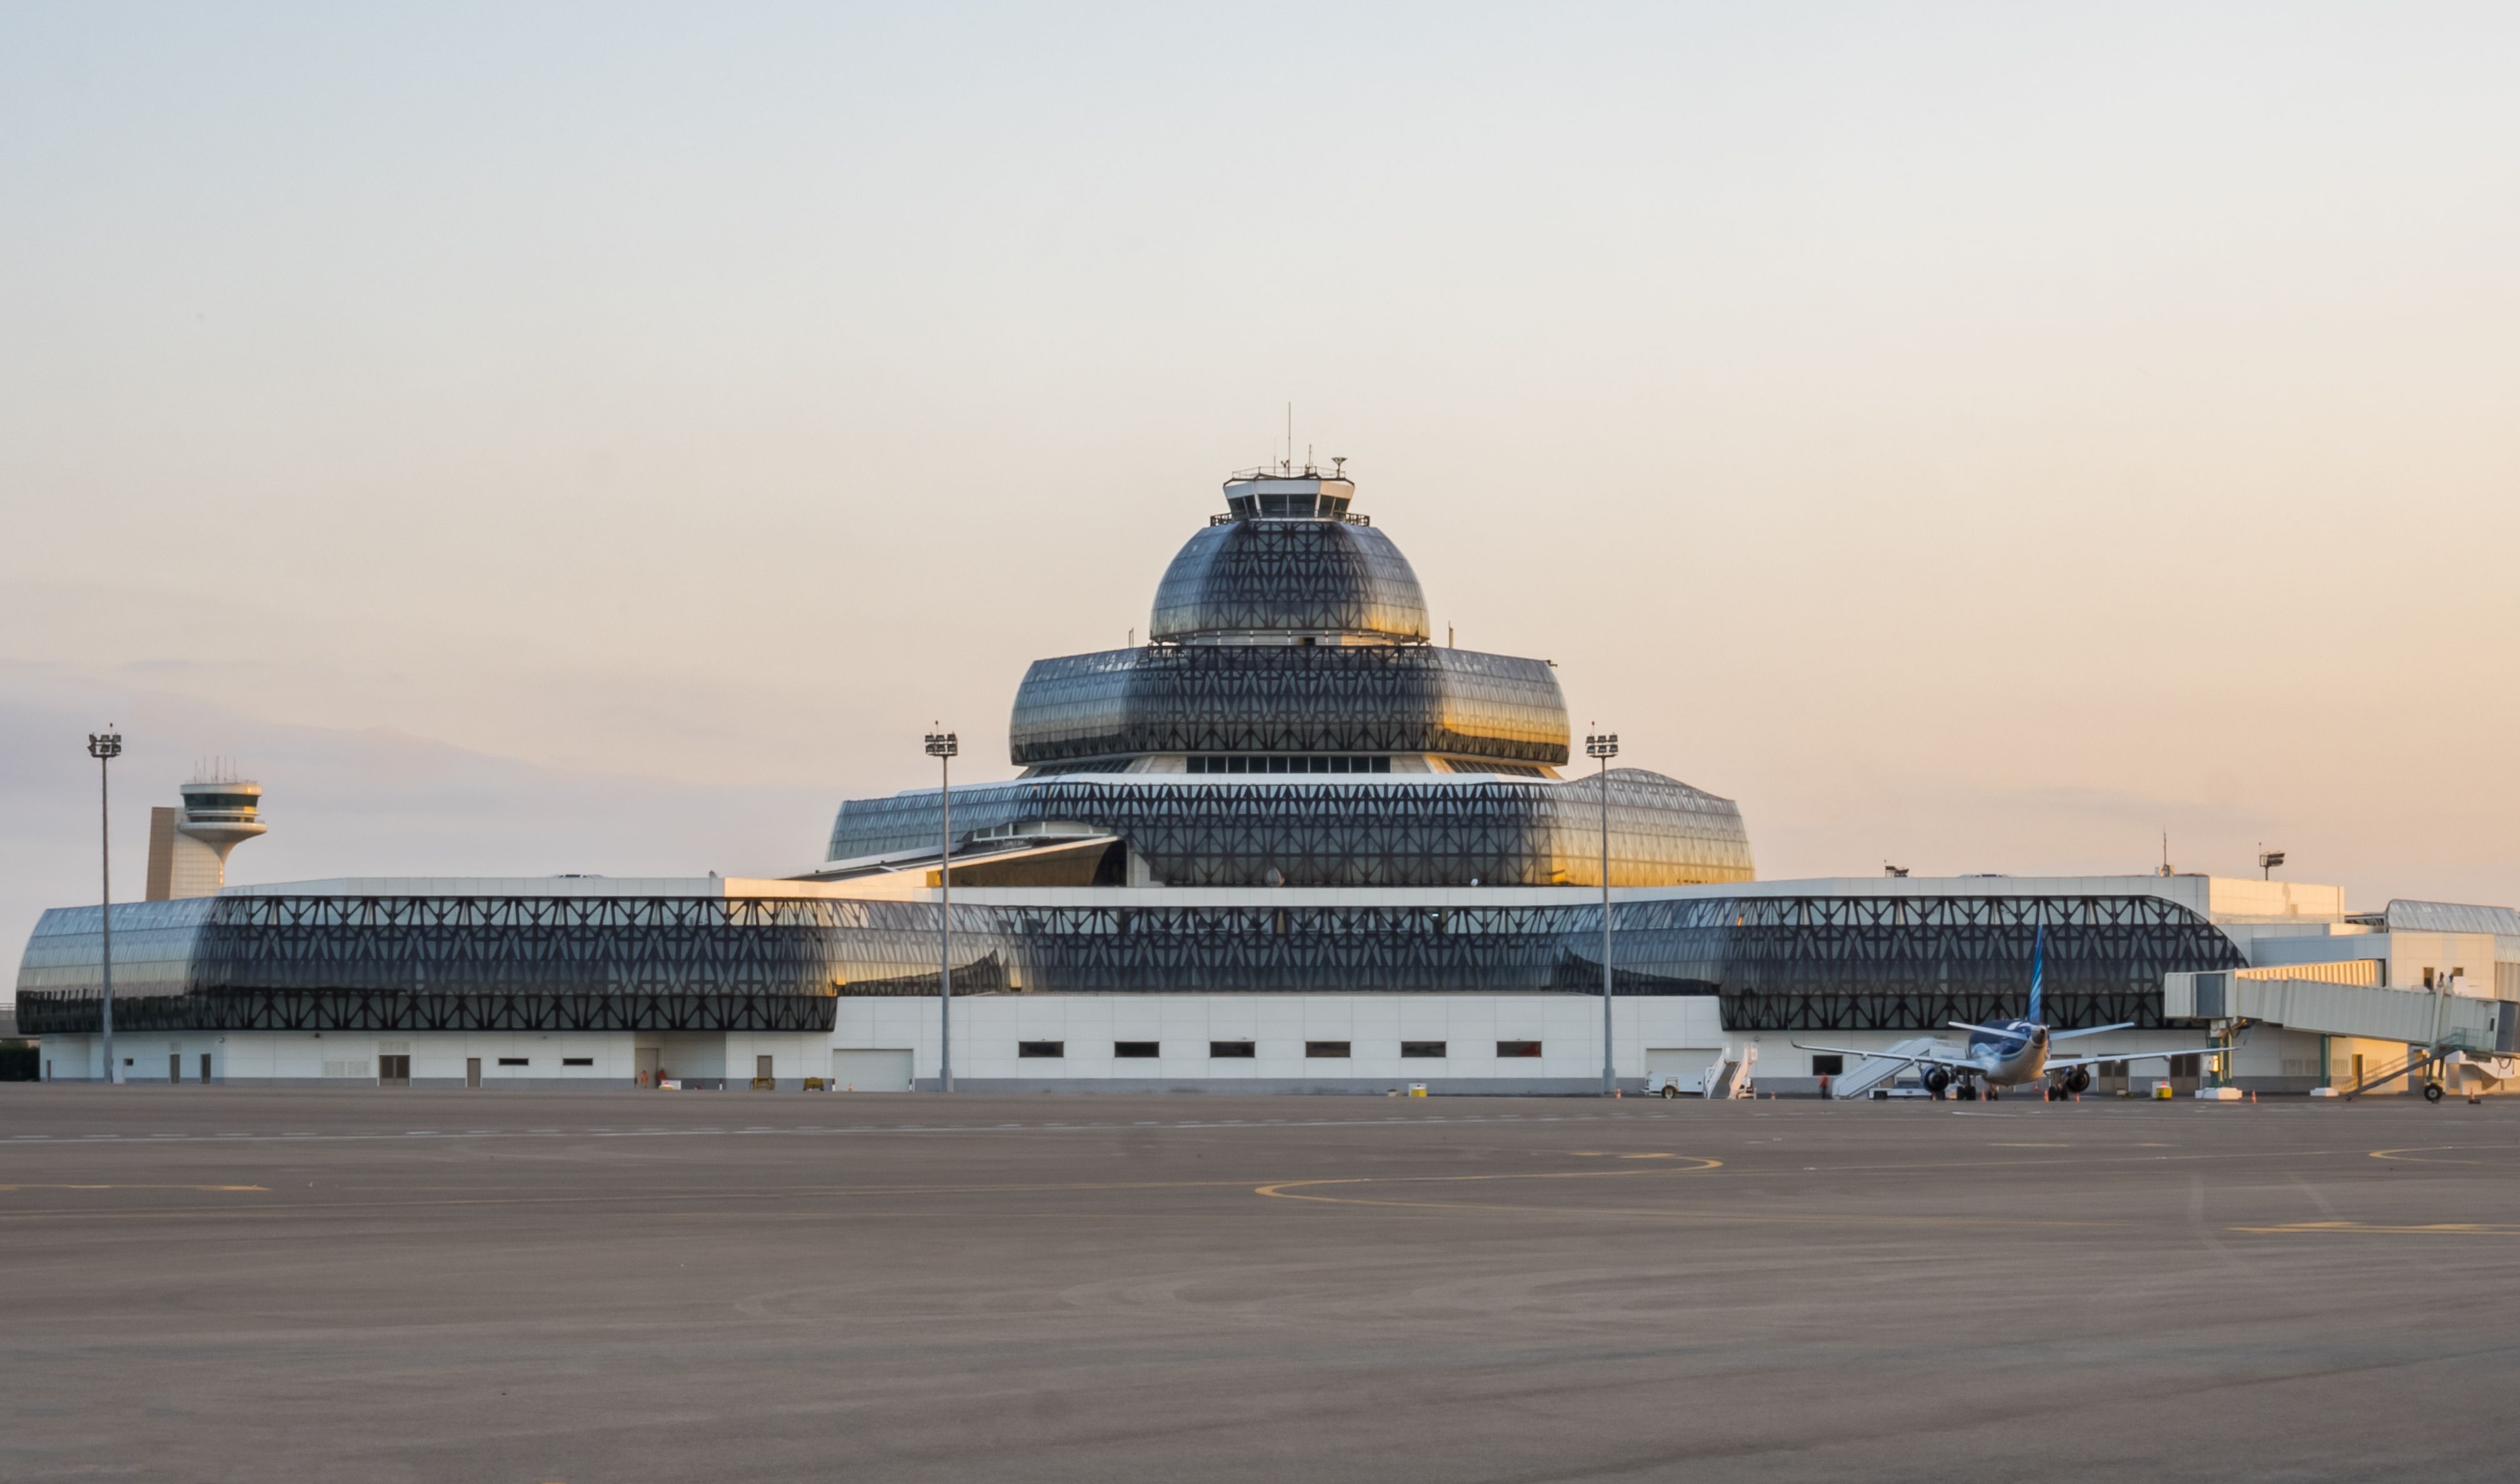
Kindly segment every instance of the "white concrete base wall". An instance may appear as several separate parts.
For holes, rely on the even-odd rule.
[[[956,998],[952,1048],[957,1088],[978,1091],[1060,1088],[1082,1091],[1199,1090],[1377,1092],[1424,1081],[1431,1091],[1590,1092],[1598,1090],[1601,1070],[1601,1001],[1585,995],[988,995]],[[908,1050],[919,1087],[933,1087],[940,1073],[939,1008],[934,999],[842,999],[832,1044],[841,1050]],[[1642,1082],[1649,1048],[1724,1046],[1717,1002],[1712,997],[1640,997],[1615,1000],[1616,1065],[1623,1081]],[[1439,1059],[1401,1057],[1402,1041],[1441,1041],[1448,1054]],[[1252,1057],[1210,1057],[1211,1041],[1252,1041]],[[1498,1057],[1499,1041],[1541,1042],[1540,1057]],[[1158,1042],[1157,1058],[1117,1057],[1115,1042]],[[1348,1058],[1306,1057],[1310,1041],[1346,1041]],[[1065,1052],[1058,1058],[1019,1057],[1023,1042],[1058,1042]]]
[[[957,1088],[971,1091],[1380,1092],[1423,1081],[1433,1093],[1592,1093],[1600,1086],[1600,1000],[1587,995],[975,995],[954,1001],[954,1063]],[[165,1083],[169,1055],[180,1056],[184,1083],[200,1081],[200,1057],[212,1057],[212,1081],[321,1086],[375,1084],[381,1055],[409,1055],[414,1086],[463,1087],[468,1057],[479,1057],[483,1087],[545,1088],[634,1086],[643,1049],[670,1078],[746,1088],[765,1056],[782,1090],[832,1074],[834,1051],[906,1053],[916,1088],[936,1087],[940,1060],[938,1004],[932,999],[842,998],[831,1034],[758,1033],[140,1033],[115,1038],[128,1082]],[[1811,1055],[1790,1045],[1796,1039],[1859,1049],[1884,1049],[1915,1032],[1726,1033],[1714,997],[1636,997],[1614,1001],[1616,1073],[1635,1092],[1649,1070],[1694,1075],[1711,1058],[1756,1049],[1755,1086],[1787,1095],[1818,1092]],[[2233,1071],[2243,1086],[2301,1092],[2317,1082],[2318,1037],[2262,1026],[2242,1040]],[[41,1044],[43,1074],[51,1080],[95,1080],[103,1075],[98,1037],[49,1036]],[[2123,1032],[2093,1039],[2093,1050],[2165,1051],[2202,1044],[2195,1030]],[[1401,1057],[1402,1041],[1444,1042],[1442,1059]],[[1498,1041],[1539,1041],[1540,1057],[1498,1057]],[[1307,1057],[1309,1041],[1347,1041],[1348,1058]],[[1158,1042],[1156,1058],[1116,1057],[1119,1041]],[[1253,1042],[1250,1058],[1209,1057],[1213,1041]],[[1019,1057],[1020,1042],[1060,1042],[1058,1058]],[[2138,1080],[2168,1075],[2165,1061],[2131,1068]]]
[[[376,1084],[382,1055],[407,1055],[414,1086],[464,1086],[469,1058],[480,1058],[482,1086],[623,1085],[633,1081],[633,1036],[628,1033],[472,1033],[227,1032],[116,1034],[115,1054],[128,1083],[167,1082],[168,1056],[180,1055],[185,1084],[200,1081],[200,1057],[211,1056],[212,1081],[321,1085]],[[101,1080],[103,1073],[101,1036],[47,1036],[41,1043],[40,1061],[46,1080]],[[591,1065],[567,1065],[571,1058],[587,1058]]]

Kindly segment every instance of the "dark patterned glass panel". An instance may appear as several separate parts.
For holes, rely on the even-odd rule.
[[[1345,520],[1237,519],[1197,531],[1175,557],[1157,587],[1149,634],[1158,642],[1251,632],[1313,632],[1416,642],[1429,637],[1423,594],[1411,564],[1387,536],[1370,526]]]
[[[938,907],[932,903],[601,898],[225,897],[194,948],[185,992],[116,1000],[116,1027],[131,1030],[830,1030],[837,996],[935,996]],[[2048,1018],[2061,1029],[2123,1021],[2159,1027],[2163,974],[2242,967],[2237,948],[2205,919],[2162,897],[2133,896],[1726,896],[1615,904],[1612,944],[1618,994],[1718,996],[1731,1030],[1922,1030],[2017,1014],[2025,1005],[2033,945],[2045,927]],[[1599,982],[1600,907],[1570,905],[1491,907],[1147,906],[954,908],[955,985],[963,993],[1592,993]],[[95,985],[19,992],[20,1024],[30,1035],[94,1033],[100,1016]],[[71,927],[46,920],[27,952]]]
[[[1011,723],[1011,759],[1024,767],[1077,759],[1191,752],[1426,752],[1552,766],[1568,761],[1570,729],[1555,673],[1545,661],[1433,647],[1236,645],[1157,647],[1048,658],[1032,663],[1019,687]]]
[[[1600,784],[1425,778],[1345,783],[1307,779],[1265,783],[1255,777],[1172,782],[1039,779],[976,786],[955,791],[954,816],[959,839],[1029,823],[1059,823],[1122,836],[1162,885],[1407,886],[1598,884]],[[1754,862],[1736,805],[1643,769],[1610,773],[1612,876],[1615,885],[1702,884],[1751,879]],[[935,789],[844,803],[830,844],[830,859],[844,860],[927,846],[940,829]]]

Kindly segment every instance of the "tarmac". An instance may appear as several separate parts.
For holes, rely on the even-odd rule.
[[[2520,1343],[2520,1102],[1961,1103],[1449,1099],[457,1092],[0,1085],[1,1479],[439,1481],[963,1480],[2154,1479],[2506,1478]]]

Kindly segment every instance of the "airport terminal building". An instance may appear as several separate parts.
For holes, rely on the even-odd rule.
[[[2197,1076],[2142,1052],[2193,1045],[2237,977],[2374,990],[2440,981],[2493,1025],[2520,991],[2520,913],[2413,902],[2355,915],[2334,887],[2203,877],[1756,879],[1745,821],[1732,800],[1637,767],[1564,777],[1572,739],[1552,665],[1434,644],[1414,569],[1337,475],[1288,469],[1237,477],[1159,581],[1146,646],[1036,661],[1017,688],[1010,739],[1019,778],[953,789],[949,854],[940,789],[842,803],[821,868],[787,878],[345,879],[234,887],[113,908],[115,1054],[126,1078],[554,1086],[649,1082],[892,1089],[935,1086],[941,1065],[940,937],[950,941],[954,1080],[966,1089],[1593,1092],[1601,1084],[1604,858],[1608,875],[1612,1057],[1621,1082],[1748,1062],[1762,1090],[1811,1092],[1846,1068],[1789,1044],[1800,1037],[1869,1049],[2019,1013],[2042,940],[2049,1022],[2061,1029],[2131,1021],[2118,1077]],[[17,1010],[52,1079],[102,1077],[100,908],[47,912],[22,959]],[[2242,1086],[2303,1091],[2333,1078],[2355,1043],[2256,1017],[2228,1068]]]

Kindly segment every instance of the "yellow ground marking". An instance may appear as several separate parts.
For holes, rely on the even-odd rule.
[[[1998,1142],[1989,1146],[1995,1147],[2017,1148],[2070,1148],[2076,1147],[2069,1143],[2043,1143]]]
[[[2368,1151],[2368,1157],[2396,1161],[2457,1164],[2480,1164],[2486,1161],[2454,1159],[2425,1159],[2416,1156],[2440,1150],[2496,1148],[2508,1149],[2512,1146],[2452,1146],[2410,1147]]]
[[[266,1218],[352,1211],[392,1210],[411,1211],[460,1207],[592,1205],[634,1203],[658,1208],[684,1203],[781,1200],[802,1197],[862,1196],[901,1196],[1074,1192],[1120,1192],[1212,1189],[1248,1190],[1245,1179],[1168,1182],[1130,1182],[833,1186],[764,1190],[759,1189],[616,1192],[571,1194],[455,1196],[445,1198],[316,1201],[245,1210],[179,1208],[101,1211],[90,1208],[0,1209],[0,1221],[34,1218],[67,1217],[122,1219],[157,1216],[190,1220],[223,1216]],[[114,1188],[177,1190],[263,1190],[258,1187],[158,1186]],[[82,1186],[24,1186],[5,1189],[106,1189]]]
[[[1632,1170],[1594,1170],[1446,1176],[1360,1177],[1280,1182],[1253,1188],[1254,1193],[1265,1197],[1332,1204],[1462,1212],[1473,1211],[1557,1215],[1605,1215],[1733,1223],[1814,1223],[1825,1225],[1949,1225],[1954,1218],[1945,1213],[1914,1215],[1770,1212],[1701,1209],[1635,1208],[1512,1204],[1474,1201],[1387,1199],[1352,1194],[1298,1193],[1312,1188],[1420,1185],[1452,1185],[1539,1180],[1597,1180],[1706,1173],[1724,1167],[1724,1161],[1700,1156],[1671,1155],[1689,1164]],[[2060,1221],[1969,1217],[1972,1229],[1988,1226],[2057,1228],[2116,1227],[2125,1223],[2114,1221]]]
[[[2334,1221],[2257,1227],[2235,1227],[2228,1229],[2236,1232],[2269,1235],[2387,1235],[2520,1237],[2520,1225],[2469,1223],[2449,1223],[2418,1225],[2391,1225]]]
[[[1724,1161],[1705,1157],[1673,1155],[1666,1157],[1689,1159],[1689,1165],[1639,1170],[1552,1171],[1475,1175],[1331,1178],[1279,1182],[1255,1187],[1254,1192],[1265,1197],[1325,1203],[1451,1209],[1554,1210],[1561,1208],[1544,1207],[1486,1206],[1459,1202],[1381,1200],[1336,1195],[1292,1193],[1300,1189],[1330,1186],[1351,1187],[1398,1185],[1453,1185],[1540,1180],[1593,1180],[1700,1173],[1723,1167]]]
[[[210,1192],[267,1192],[269,1188],[258,1185],[136,1184],[60,1184],[12,1183],[0,1185],[0,1192],[44,1191],[165,1190]]]

